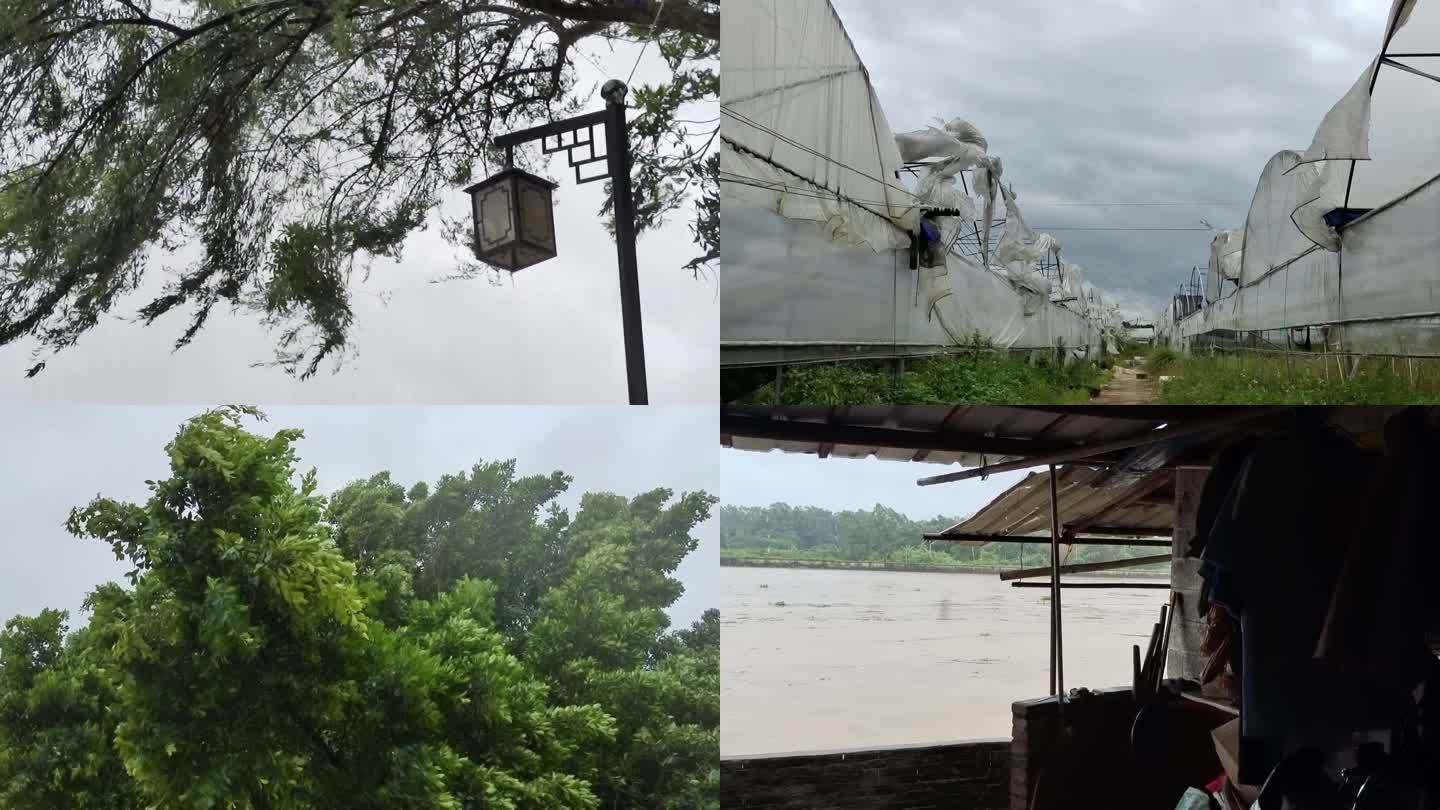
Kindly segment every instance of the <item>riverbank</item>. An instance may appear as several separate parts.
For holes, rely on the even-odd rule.
[[[721,566],[832,570],[860,570],[927,573],[970,574],[998,574],[1005,571],[1014,570],[1013,566],[990,566],[944,565],[877,561],[778,559],[729,556],[721,555],[720,562]],[[1135,577],[1151,579],[1168,578],[1168,571],[1160,570],[1120,570],[1066,574],[1067,577],[1085,576],[1109,578]]]

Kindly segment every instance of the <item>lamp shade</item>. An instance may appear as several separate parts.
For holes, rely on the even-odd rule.
[[[513,272],[557,256],[552,197],[557,184],[519,169],[511,167],[464,190],[471,195],[474,226],[474,248],[477,258],[489,264]]]

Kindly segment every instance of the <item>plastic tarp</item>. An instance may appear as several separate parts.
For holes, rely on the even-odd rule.
[[[1261,174],[1247,218],[1244,230],[1240,277],[1241,286],[1254,283],[1277,267],[1292,260],[1311,248],[1313,244],[1295,225],[1291,218],[1292,212],[1308,201],[1305,196],[1311,189],[1315,171],[1313,164],[1300,166],[1300,155],[1294,151],[1284,150],[1272,157]]]
[[[721,142],[748,152],[810,185],[830,193],[843,208],[858,208],[893,221],[909,233],[919,222],[913,199],[893,178],[901,162],[890,128],[861,61],[829,0],[732,0],[722,16],[721,57],[726,69],[721,91]],[[865,217],[853,210],[831,218],[842,225]],[[867,232],[857,236],[878,251],[886,248]],[[722,176],[736,186],[751,179],[727,174]]]
[[[943,129],[948,133],[963,142],[975,144],[982,150],[988,151],[988,142],[979,129],[965,119],[957,117],[943,124]]]
[[[1005,270],[1009,278],[1027,291],[1048,297],[1050,289],[1050,282],[1032,266],[1049,251],[1037,244],[1038,236],[1025,222],[1011,190],[1002,186],[1001,190],[1006,206],[1006,218],[1001,239],[995,251],[995,259]]]
[[[909,236],[892,222],[868,210],[825,195],[822,190],[754,156],[722,146],[720,157],[722,177],[742,176],[748,179],[747,184],[727,183],[723,194],[727,200],[742,191],[768,209],[783,217],[820,223],[830,239],[843,244],[866,247],[877,253],[909,246]]]
[[[1240,278],[1241,260],[1243,254],[1244,236],[1244,229],[1231,229],[1218,232],[1211,242],[1210,257],[1208,263],[1205,290],[1206,302],[1212,302],[1221,297],[1225,288],[1224,281],[1238,282]]]
[[[1429,319],[1440,315],[1440,178],[1435,178],[1409,195],[1347,227],[1341,254],[1344,269],[1342,297],[1344,319],[1353,324],[1346,332],[1358,334],[1377,331],[1374,326],[1362,328],[1356,322],[1374,319]],[[1424,335],[1397,333],[1387,349],[1398,353],[1440,354],[1440,332],[1431,327]],[[1384,339],[1369,339],[1372,346]]]
[[[1096,325],[1068,309],[1046,303],[1027,317],[1024,299],[1004,276],[951,255],[944,266],[913,271],[908,268],[908,249],[877,254],[833,241],[820,223],[787,219],[770,213],[759,190],[742,188],[739,194],[725,197],[723,213],[727,238],[721,243],[724,292],[721,301],[721,339],[728,345],[755,344],[933,347],[969,342],[974,333],[1002,348],[1050,348],[1061,342],[1075,351],[1098,350],[1101,335]]]

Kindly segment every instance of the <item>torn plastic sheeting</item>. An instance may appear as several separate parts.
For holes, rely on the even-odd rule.
[[[959,162],[961,167],[957,171],[977,165],[986,157],[986,148],[975,143],[963,141],[943,130],[930,127],[926,129],[894,135],[894,140],[902,160],[909,162],[923,161],[936,158]]]
[[[1036,249],[1040,251],[1042,255],[1047,255],[1053,253],[1059,253],[1061,249],[1061,245],[1060,241],[1050,234],[1041,232],[1036,238],[1035,243]]]
[[[922,183],[925,192],[920,198],[924,207],[954,209],[960,213],[956,216],[944,218],[946,219],[962,219],[968,222],[974,221],[976,217],[974,201],[959,189],[955,176],[938,178],[934,183],[927,186]]]
[[[961,118],[955,117],[948,122],[942,127],[946,132],[963,142],[975,144],[983,150],[988,151],[988,142],[979,129],[969,122]]]
[[[1101,336],[1097,327],[1075,312],[1016,292],[1005,279],[973,262],[950,255],[945,268],[921,268],[917,301],[925,310],[927,319],[940,328],[950,341],[958,345],[968,344],[976,334],[1002,348],[1050,348],[1062,343],[1077,354],[1100,349]]]
[[[1344,96],[1329,110],[1317,129],[1311,145],[1301,156],[1301,163],[1326,160],[1370,160],[1370,125],[1372,113],[1372,89],[1376,72],[1381,67],[1378,55],[1363,71]],[[1405,27],[1417,5],[1417,0],[1393,0],[1387,20],[1387,38],[1381,47],[1382,55],[1387,50],[1391,40]]]
[[[1020,263],[1028,266],[1039,258],[1044,253],[1035,249],[1036,234],[1025,222],[1016,201],[1013,191],[1002,185],[1000,191],[1004,199],[1006,210],[1006,218],[1000,242],[996,249],[996,258],[1007,267],[1014,263]]]
[[[952,179],[962,171],[984,163],[986,156],[975,146],[966,144],[967,149],[974,151],[970,154],[961,154],[929,165],[925,174],[922,175],[917,186],[916,196],[922,199],[927,198],[932,188],[946,179]]]
[[[1079,299],[1083,296],[1082,285],[1084,281],[1084,270],[1082,266],[1062,261],[1062,288],[1067,297]]]
[[[982,246],[982,255],[988,259],[990,252],[991,227],[994,220],[994,206],[996,194],[996,187],[1003,173],[1003,166],[999,157],[993,157],[973,171],[975,191],[981,198],[984,204],[983,223],[981,234]]]
[[[944,267],[921,268],[919,297],[927,317],[938,323],[953,344],[966,345],[977,335],[1000,348],[1011,348],[1025,333],[1023,302],[1008,288],[995,285],[994,277],[982,268],[950,255]]]
[[[1370,85],[1380,62],[1378,56],[1360,75],[1350,89],[1326,114],[1316,132],[1311,145],[1300,157],[1300,164],[1317,161],[1343,159],[1348,160],[1366,160],[1370,158],[1369,143],[1371,108]]]

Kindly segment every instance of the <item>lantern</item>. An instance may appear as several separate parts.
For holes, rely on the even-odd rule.
[[[498,174],[465,189],[472,197],[475,252],[479,260],[513,272],[557,256],[552,202],[552,194],[557,184],[512,166]]]

